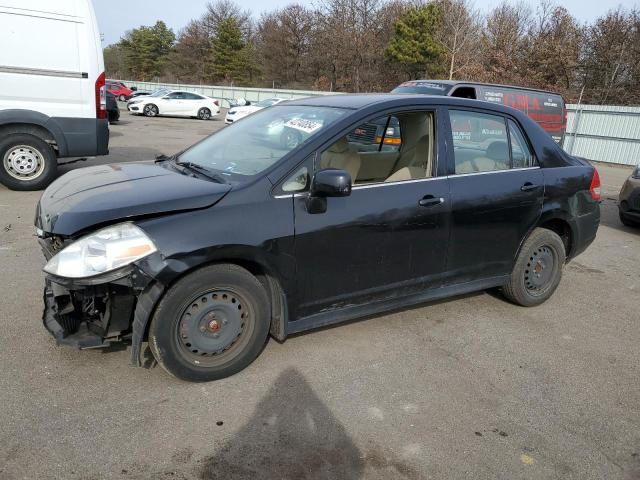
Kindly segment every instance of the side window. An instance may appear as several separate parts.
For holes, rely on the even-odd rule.
[[[167,98],[172,99],[182,99],[184,98],[184,94],[181,92],[171,92],[167,97]]]
[[[320,156],[319,168],[337,168],[345,170],[350,174],[354,185],[388,182],[396,182],[430,177],[433,170],[434,146],[434,117],[433,112],[406,112],[387,115],[373,119],[356,127],[322,152]]]
[[[508,138],[505,120],[502,116],[465,111],[450,110],[449,114],[453,139],[455,166],[455,173],[460,174],[510,169],[510,154],[508,144]]]
[[[190,93],[185,92],[183,95],[184,95],[184,99],[193,100],[201,100],[204,98],[196,94]]]
[[[301,167],[282,184],[281,188],[283,192],[298,192],[303,191],[307,189],[309,184],[309,171],[307,165]]]
[[[521,130],[512,119],[508,121],[509,127],[509,131],[511,143],[512,168],[523,168],[530,167],[535,165],[535,159]]]

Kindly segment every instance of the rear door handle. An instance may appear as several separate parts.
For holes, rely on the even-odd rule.
[[[440,197],[435,197],[432,195],[427,195],[420,199],[419,201],[419,205],[423,207],[431,207],[439,205],[443,203],[444,203],[444,198]]]
[[[539,188],[540,186],[541,185],[537,185],[530,183],[532,182],[527,182],[521,187],[521,191],[526,192],[534,190]]]

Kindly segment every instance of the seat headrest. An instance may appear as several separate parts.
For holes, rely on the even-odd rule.
[[[340,139],[331,146],[329,147],[328,152],[337,153],[343,153],[349,150],[349,145],[348,141],[346,137],[341,137]]]
[[[486,157],[491,159],[495,161],[506,162],[508,163],[509,159],[509,153],[508,148],[506,142],[502,141],[493,141],[488,147],[486,151]]]

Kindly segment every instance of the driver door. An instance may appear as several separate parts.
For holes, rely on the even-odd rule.
[[[437,152],[442,151],[434,134],[435,111],[397,113],[408,134],[402,138],[403,147],[396,152],[402,167],[381,178],[359,181],[358,172],[373,171],[362,166],[362,162],[378,160],[368,144],[364,157],[357,152],[358,146],[348,141],[353,131],[348,132],[316,154],[314,170],[324,168],[328,157],[329,167],[347,170],[355,182],[350,196],[326,198],[326,212],[314,213],[309,210],[309,193],[294,196],[295,236],[295,253],[299,289],[297,305],[299,309],[291,318],[299,318],[342,307],[391,299],[440,285],[445,268],[449,225],[449,186],[447,177],[436,177]],[[379,148],[384,161],[391,152]],[[411,122],[419,120],[422,126],[410,128]],[[405,152],[410,152],[411,160],[406,160]]]

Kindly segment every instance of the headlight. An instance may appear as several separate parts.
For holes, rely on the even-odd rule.
[[[632,177],[635,179],[640,179],[640,165],[638,165],[634,170],[632,174]]]
[[[98,231],[81,238],[67,247],[51,258],[44,268],[45,273],[68,278],[83,278],[90,277],[114,270],[132,263],[156,251],[155,245],[140,228],[131,223],[122,223]]]

